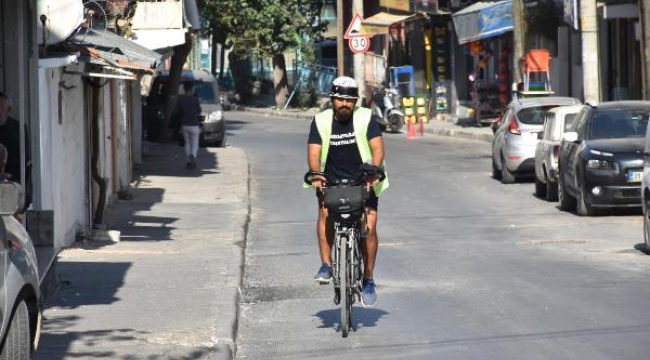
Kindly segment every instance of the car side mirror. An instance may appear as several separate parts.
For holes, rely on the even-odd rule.
[[[493,134],[495,134],[501,123],[501,119],[498,119],[500,120],[494,122],[491,124],[491,128],[493,132]]]
[[[567,132],[565,133],[564,133],[562,138],[564,141],[571,142],[576,142],[578,139],[578,133],[576,132]]]
[[[13,215],[19,210],[23,208],[24,197],[23,190],[21,185],[17,183],[9,181],[0,181],[0,215]]]
[[[542,140],[543,138],[543,134],[545,134],[541,131],[539,132],[537,132],[537,138],[538,140]]]

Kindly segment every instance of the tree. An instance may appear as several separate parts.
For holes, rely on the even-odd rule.
[[[220,81],[224,77],[225,55],[225,51],[232,47],[232,43],[229,39],[234,34],[230,27],[236,12],[237,1],[202,0],[198,0],[198,4],[201,10],[203,24],[204,34],[211,38],[213,44],[211,57],[212,63],[211,74],[217,74],[216,63],[217,65],[217,55],[220,57],[220,68],[218,72]],[[220,45],[221,53],[217,54],[217,49],[216,43]]]
[[[171,120],[172,115],[175,108],[178,95],[178,90],[180,87],[180,82],[184,64],[193,46],[195,32],[189,31],[185,33],[185,43],[174,46],[170,64],[169,75],[169,82],[166,89],[165,117],[161,126],[159,138],[160,141],[167,142],[172,139],[172,131],[168,126]]]
[[[283,106],[289,94],[284,53],[299,48],[302,44],[311,40],[322,32],[324,25],[318,26],[312,26],[314,17],[320,9],[323,1],[305,0],[288,0],[280,2],[276,0],[202,0],[205,5],[204,9],[215,9],[202,12],[212,22],[226,33],[228,40],[232,45],[232,50],[230,55],[231,67],[240,94],[247,92],[247,79],[242,78],[243,73],[237,66],[250,59],[255,51],[261,58],[271,58],[273,66],[273,86],[276,106]]]

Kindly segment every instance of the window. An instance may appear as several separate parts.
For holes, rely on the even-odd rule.
[[[559,105],[547,105],[543,106],[537,106],[525,108],[522,109],[518,112],[517,117],[521,123],[525,124],[534,125],[543,125],[546,117],[549,110],[558,106]]]
[[[208,82],[195,81],[193,84],[193,95],[197,97],[200,103],[214,103],[216,100],[216,95],[214,89],[214,83]],[[179,94],[183,94],[183,85],[181,84],[179,88]]]
[[[592,140],[596,139],[645,137],[650,109],[619,109],[615,110],[597,111],[589,122],[587,138]]]
[[[565,119],[564,127],[564,131],[570,131],[570,129],[575,119],[577,114],[566,114],[564,119]]]
[[[546,139],[553,140],[557,140],[553,134],[554,132],[553,130],[555,126],[554,127],[555,118],[555,114],[549,113],[545,121],[544,126],[544,131],[543,138]]]

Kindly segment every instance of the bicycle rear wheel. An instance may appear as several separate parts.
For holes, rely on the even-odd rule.
[[[339,256],[340,295],[340,311],[342,336],[347,338],[350,327],[350,317],[351,308],[350,287],[351,285],[349,281],[350,273],[350,266],[349,268],[350,259],[348,259],[348,240],[347,236],[340,237]]]

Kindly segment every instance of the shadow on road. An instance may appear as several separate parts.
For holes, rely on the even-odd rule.
[[[352,313],[353,318],[352,323],[354,330],[363,327],[374,327],[378,325],[379,320],[388,314],[388,312],[380,309],[374,308],[354,307]],[[332,309],[328,310],[324,310],[317,313],[313,316],[319,317],[323,324],[317,328],[335,328],[340,331],[340,309]]]

